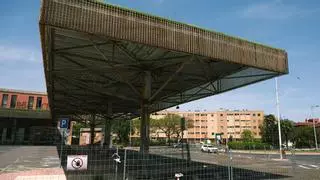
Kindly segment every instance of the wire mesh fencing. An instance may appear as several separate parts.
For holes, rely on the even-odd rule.
[[[285,160],[279,160],[279,155],[275,150],[255,151],[244,151],[228,149],[221,147],[215,147],[209,151],[203,150],[201,145],[191,144],[164,146],[151,146],[148,153],[143,153],[139,152],[139,147],[124,147],[116,146],[109,148],[102,145],[91,145],[87,146],[71,145],[59,145],[53,146],[0,146],[1,169],[0,178],[4,180],[10,179],[15,180],[27,179],[32,180],[39,179],[62,180],[71,180],[133,180],[141,179],[158,180],[183,179],[198,180],[225,179],[229,180],[252,179],[299,179],[306,177],[309,179],[318,179],[320,176],[318,167],[308,166],[302,163],[301,157],[297,157],[294,150],[288,152]],[[316,158],[313,164],[320,163]]]

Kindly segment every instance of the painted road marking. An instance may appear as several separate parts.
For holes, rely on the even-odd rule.
[[[311,169],[311,168],[303,166],[304,165],[299,165],[299,167],[306,169]]]
[[[315,168],[318,168],[318,166],[316,165],[308,165]]]

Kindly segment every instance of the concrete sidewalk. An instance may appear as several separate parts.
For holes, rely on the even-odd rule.
[[[254,154],[263,154],[261,155],[270,154],[279,154],[279,151],[271,151],[255,150],[232,150],[232,152],[237,153]],[[308,152],[294,151],[295,155],[320,155],[320,152]],[[292,154],[292,151],[286,151],[284,152],[288,155]]]

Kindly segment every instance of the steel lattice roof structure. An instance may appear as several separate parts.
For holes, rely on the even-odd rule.
[[[287,53],[283,50],[270,47],[220,33],[177,22],[112,5],[85,0],[43,0],[41,8],[40,27],[44,67],[48,92],[52,114],[61,115],[87,112],[94,113],[102,113],[107,111],[108,102],[112,102],[112,113],[131,113],[139,115],[143,106],[148,105],[148,113],[154,112],[184,103],[221,93],[288,73],[288,64]]]

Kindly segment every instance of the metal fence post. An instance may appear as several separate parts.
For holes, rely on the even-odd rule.
[[[63,128],[62,130],[61,141],[60,156],[60,168],[62,168],[62,156],[63,152],[62,154],[63,150],[63,146],[65,139],[64,141],[65,133],[64,135],[65,131],[64,133],[65,129]]]
[[[127,149],[125,149],[124,152],[124,165],[123,169],[124,167],[123,172],[123,180],[124,180],[128,179],[126,177],[126,168],[127,154]]]
[[[228,158],[229,156],[228,161],[228,178],[229,180],[233,180],[233,173],[232,170],[233,172],[232,165],[232,153],[230,152],[232,152],[230,148],[228,151]]]
[[[116,174],[115,175],[115,179],[117,180],[118,178],[118,164],[119,163],[115,162],[116,165],[115,170]],[[118,156],[118,147],[117,145],[116,153]]]

